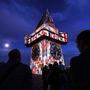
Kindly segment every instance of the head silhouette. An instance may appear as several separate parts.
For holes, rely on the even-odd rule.
[[[54,62],[53,67],[56,68],[58,67],[58,63],[56,62]]]
[[[84,31],[83,31],[78,35],[76,40],[77,46],[78,48],[81,53],[87,49],[89,49],[90,51],[90,30],[86,30]]]
[[[49,69],[53,69],[52,68],[53,65],[49,63],[48,67],[49,65]]]
[[[10,51],[8,55],[9,56],[9,60],[12,61],[19,61],[19,63],[21,59],[21,55],[19,50],[18,49],[14,49]]]
[[[62,63],[62,61],[59,61],[59,65],[63,64]]]

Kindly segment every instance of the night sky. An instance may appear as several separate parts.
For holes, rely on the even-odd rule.
[[[16,48],[20,49],[20,50],[22,54],[22,62],[27,64],[29,63],[29,59],[31,56],[30,52],[30,48],[26,48],[24,45],[24,36],[27,32],[28,34],[32,33],[39,21],[41,17],[43,12],[47,9],[48,9],[54,21],[56,26],[59,30],[59,31],[66,32],[67,32],[69,37],[68,40],[68,44],[64,46],[62,46],[63,51],[66,64],[67,65],[69,65],[70,59],[72,57],[79,54],[79,53],[76,46],[75,39],[79,32],[86,29],[90,29],[90,0],[0,0],[0,61],[2,61],[6,62],[8,59],[8,53],[11,49]],[[10,47],[9,48],[5,48],[4,45],[5,43],[9,43],[10,45]]]

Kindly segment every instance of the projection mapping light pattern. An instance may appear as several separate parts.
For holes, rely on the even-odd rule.
[[[45,40],[40,41],[40,42],[35,44],[35,45],[32,46],[32,61],[31,62],[33,73],[38,73],[36,74],[41,73],[41,69],[43,66],[44,65],[48,65],[49,63],[53,64],[55,61],[59,63],[60,59],[64,64],[64,61],[62,55],[61,49],[61,45],[55,42],[53,42],[49,40],[43,39]]]
[[[40,51],[39,46],[40,45],[36,44],[32,47],[32,58],[33,60],[37,60],[38,56],[39,58]]]
[[[61,54],[61,52],[60,45],[54,42],[51,42],[50,53],[52,55],[54,59],[59,60],[60,60]]]

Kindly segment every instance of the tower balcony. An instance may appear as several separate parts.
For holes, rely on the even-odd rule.
[[[32,45],[41,41],[44,39],[45,39],[56,42],[61,44],[65,44],[69,41],[68,40],[67,41],[68,37],[67,33],[63,32],[59,32],[58,34],[56,33],[54,33],[48,30],[43,28],[43,29],[40,30],[40,31],[30,35],[25,35],[24,40],[25,46],[27,47],[31,47]]]

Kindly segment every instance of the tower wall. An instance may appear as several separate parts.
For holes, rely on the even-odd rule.
[[[62,61],[64,65],[64,61],[61,48],[61,45],[55,42],[53,42],[49,40],[44,39],[44,40],[41,41],[32,46],[32,57],[31,64],[32,72],[35,74],[41,74],[42,72],[41,73],[41,69],[44,65],[48,65],[49,63],[52,64],[55,62],[58,62],[59,64],[59,61]]]

